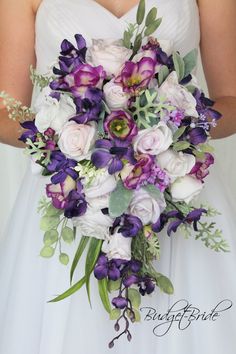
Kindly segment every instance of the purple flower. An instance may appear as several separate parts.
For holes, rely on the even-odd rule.
[[[46,187],[46,193],[48,197],[52,199],[52,203],[55,208],[60,209],[64,209],[66,205],[68,196],[71,191],[76,188],[76,182],[69,176],[67,176],[64,181],[56,184],[47,184]]]
[[[156,62],[152,58],[148,57],[143,57],[140,61],[136,63],[129,61],[126,62],[122,70],[120,75],[116,78],[115,78],[114,82],[122,85],[124,91],[129,93],[136,94],[141,90],[146,88],[155,74],[155,68]]]
[[[144,296],[146,294],[151,294],[155,289],[155,285],[151,278],[147,277],[143,277],[143,278],[139,285],[139,291],[142,296]]]
[[[128,141],[131,142],[133,138],[137,135],[138,131],[137,125],[136,124],[134,120],[130,114],[122,110],[111,111],[113,112],[109,115],[108,115],[105,121],[104,126],[105,131],[108,133],[110,138]]]
[[[130,287],[134,284],[138,284],[140,280],[140,277],[134,274],[133,274],[126,276],[123,280],[123,284],[126,288]]]
[[[205,96],[204,92],[203,92],[198,89],[196,89],[193,94],[193,95],[197,102],[197,105],[196,108],[203,121],[204,118],[206,122],[210,119],[215,120],[216,120],[220,119],[222,115],[217,111],[212,108],[210,108],[214,105],[214,101],[213,101],[206,97]]]
[[[77,180],[77,188],[76,190],[72,190],[69,194],[66,201],[64,215],[68,218],[78,217],[84,215],[87,209],[87,203],[85,199],[85,196],[83,192],[83,188],[81,182]]]
[[[201,127],[197,127],[192,129],[188,132],[189,138],[189,140],[191,144],[196,145],[203,143],[205,143],[208,137],[208,136],[205,130]]]
[[[113,174],[122,170],[124,164],[123,159],[130,161],[131,163],[135,161],[133,154],[133,151],[131,147],[123,146],[126,145],[118,141],[111,141],[107,139],[101,139],[96,141],[95,146],[95,150],[91,156],[91,160],[95,167],[99,168],[103,168],[108,166],[108,170],[109,174]]]
[[[129,268],[132,272],[137,273],[141,270],[142,264],[142,262],[138,260],[133,259],[129,261]]]
[[[172,121],[178,128],[181,124],[181,123],[185,116],[184,113],[184,111],[179,110],[175,110],[171,112],[170,111],[169,119],[170,117],[170,121]]]
[[[202,181],[209,173],[208,167],[209,169],[210,165],[214,164],[214,156],[209,153],[205,153],[205,159],[204,161],[198,160],[200,161],[196,161],[196,163],[190,172],[190,174],[196,175],[195,176],[196,178]]]
[[[105,71],[104,71],[102,66],[100,66],[94,67],[88,64],[79,64],[74,71],[64,77],[64,81],[66,84],[68,89],[77,97],[84,96],[86,92],[89,87],[98,88],[100,88],[104,79],[105,79],[106,75]]]
[[[35,120],[31,121],[28,121],[21,123],[20,124],[22,128],[26,129],[26,131],[22,134],[18,140],[23,141],[25,144],[26,142],[26,140],[29,139],[34,142],[36,141],[37,137],[37,135],[39,132],[36,126],[35,125]]]
[[[119,297],[116,297],[112,299],[112,303],[116,308],[123,309],[127,307],[128,305],[128,300],[125,298],[121,296],[117,296]]]
[[[57,172],[51,179],[52,183],[56,184],[64,181],[68,175],[72,177],[75,181],[77,179],[78,175],[74,168],[77,164],[77,161],[75,161],[71,159],[67,159],[64,154],[58,151],[53,151],[51,154],[51,161],[47,166],[47,170],[52,173]]]
[[[100,112],[101,112],[102,108],[103,93],[100,89],[92,87],[89,87],[85,93],[84,98],[79,97],[75,98],[74,102],[76,106],[77,113],[74,117],[70,119],[78,123],[79,124],[85,124],[89,122],[90,121],[98,121]]]
[[[147,154],[141,154],[136,158],[138,159],[129,174],[124,180],[124,186],[128,189],[139,189],[142,185],[147,184],[147,180],[151,177],[152,169],[152,168],[154,164],[154,157]]]
[[[116,229],[119,225],[118,233],[119,232],[125,237],[135,237],[142,228],[143,226],[141,220],[137,217],[132,215],[124,214],[122,216],[115,219],[112,230]]]
[[[121,276],[121,271],[123,264],[125,264],[128,262],[123,262],[123,260],[115,259],[113,261],[113,259],[109,261],[107,257],[105,255],[101,254],[99,257],[94,269],[94,274],[97,279],[102,279],[107,277],[111,280],[115,281],[119,279]]]

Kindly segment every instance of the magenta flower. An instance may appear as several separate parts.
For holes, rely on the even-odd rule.
[[[64,209],[67,203],[67,199],[70,192],[76,188],[76,182],[69,176],[67,176],[65,180],[62,182],[55,184],[47,184],[46,187],[46,192],[47,196],[51,198],[53,206],[58,209]]]
[[[143,154],[137,157],[138,161],[137,162],[133,167],[133,168],[129,174],[124,180],[124,186],[128,189],[137,189],[141,187],[142,185],[147,184],[147,180],[151,177],[152,169],[152,168],[154,164],[154,160],[152,156]]]
[[[205,153],[205,160],[203,161],[197,161],[190,173],[191,174],[195,175],[197,179],[202,180],[209,174],[209,170],[207,169],[211,166],[210,165],[214,164],[214,156],[209,153]]]
[[[146,88],[155,74],[155,68],[156,62],[152,58],[148,57],[143,57],[140,61],[136,63],[129,61],[126,62],[122,70],[120,75],[113,81],[122,85],[124,91],[129,93],[136,94],[141,90]]]
[[[130,114],[122,110],[116,110],[118,111],[113,111],[106,119],[104,124],[104,128],[105,130],[108,134],[110,138],[128,141],[128,142],[132,141],[133,137],[137,135],[138,131],[137,125],[136,124],[134,120]]]
[[[102,66],[92,67],[91,65],[87,64],[80,64],[73,72],[65,76],[64,81],[68,86],[69,90],[76,96],[83,96],[87,89],[87,88],[91,87],[95,88],[101,88],[102,83],[106,76],[106,72],[104,71]]]

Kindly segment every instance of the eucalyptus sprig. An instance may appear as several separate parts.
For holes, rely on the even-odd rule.
[[[145,18],[146,9],[145,0],[140,0],[136,16],[136,24],[128,24],[128,28],[125,30],[123,38],[123,44],[126,48],[130,49],[130,47],[133,51],[132,58],[139,50],[145,37],[148,37],[155,32],[162,22],[162,18],[157,18],[157,7],[152,7]],[[142,23],[143,27],[141,28]]]

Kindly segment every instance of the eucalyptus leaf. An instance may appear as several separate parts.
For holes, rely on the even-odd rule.
[[[56,216],[61,214],[62,212],[61,210],[57,209],[51,204],[47,207],[46,211],[46,215],[49,216]]]
[[[120,317],[121,313],[121,310],[117,308],[113,308],[110,313],[110,320],[116,320]]]
[[[59,256],[59,260],[63,265],[67,265],[69,262],[69,256],[67,254],[63,253],[62,252]]]
[[[157,199],[159,199],[161,195],[161,193],[159,189],[153,185],[151,184],[149,184],[144,187],[142,188],[145,190],[153,197]]]
[[[176,142],[173,146],[173,147],[175,151],[179,151],[184,150],[190,147],[190,143],[187,141],[180,141]]]
[[[157,285],[160,289],[162,291],[165,293],[170,295],[174,293],[174,288],[170,280],[171,279],[169,279],[165,276],[163,275],[161,275],[156,279]]]
[[[136,18],[136,21],[138,25],[141,25],[144,19],[145,15],[145,0],[140,0],[138,7]]]
[[[178,76],[179,81],[180,81],[184,78],[185,70],[185,65],[184,61],[180,55],[176,52],[173,53],[173,57],[174,67],[176,72]]]
[[[72,264],[70,272],[70,281],[71,283],[73,278],[74,272],[82,255],[87,245],[90,238],[86,236],[82,236],[77,250],[74,258]]]
[[[44,244],[47,246],[49,246],[55,243],[56,241],[57,243],[58,238],[59,234],[58,236],[58,231],[54,229],[47,231],[44,235]]]
[[[192,85],[188,85],[186,86],[185,86],[188,91],[193,94],[197,88],[196,86]]]
[[[114,291],[119,290],[121,282],[121,280],[119,279],[115,281],[111,280],[108,281],[108,291],[110,292]]]
[[[197,64],[197,60],[198,50],[195,48],[186,55],[185,56],[183,59],[185,64],[185,77],[189,75],[196,66]]]
[[[60,221],[60,217],[58,216],[43,216],[40,221],[40,229],[45,232],[50,230],[53,229],[57,228],[58,225]]]
[[[152,24],[153,21],[155,21],[157,14],[157,9],[158,8],[154,7],[148,12],[148,15],[146,17],[145,24],[147,27]]]
[[[102,301],[104,307],[106,311],[110,314],[111,312],[111,307],[109,297],[108,295],[107,280],[108,279],[104,278],[100,280],[98,280],[98,282],[99,294]]]
[[[160,86],[164,81],[165,81],[169,74],[169,70],[167,66],[165,65],[163,65],[160,70],[158,74],[158,82]]]
[[[49,246],[44,246],[41,251],[40,254],[41,257],[47,258],[51,258],[54,254],[55,251],[54,248],[53,248]]]
[[[123,39],[123,43],[125,47],[129,49],[131,46],[131,36],[130,32],[126,31],[124,33]]]
[[[141,317],[140,312],[138,309],[134,308],[131,310],[133,310],[135,318],[135,322],[139,322],[141,321]],[[128,310],[127,314],[130,319],[131,316],[131,312],[132,311]]]
[[[131,190],[126,189],[123,185],[122,181],[118,181],[116,189],[111,193],[109,201],[109,213],[111,217],[117,217],[123,214],[127,209],[129,205],[133,195],[133,191]]]
[[[135,52],[133,53],[137,53],[140,48],[142,44],[142,34],[140,34],[142,33],[138,34],[136,38],[135,38],[133,51]]]
[[[129,298],[131,302],[133,307],[137,309],[138,309],[141,303],[141,295],[138,290],[137,290],[133,288],[129,288],[128,291],[128,298]]]
[[[49,303],[56,302],[60,301],[70,296],[76,292],[84,285],[86,281],[86,277],[85,276],[82,278],[76,283],[66,291],[60,295],[53,299],[49,301]]]
[[[183,126],[179,128],[178,128],[174,134],[173,137],[173,141],[176,142],[177,142],[178,139],[182,136],[185,131],[187,127],[188,126]]]
[[[160,25],[162,21],[162,18],[160,18],[154,21],[145,29],[144,34],[145,36],[149,36],[155,32]]]
[[[70,244],[74,241],[74,233],[73,229],[70,228],[66,226],[66,227],[63,228],[61,232],[62,239],[67,243]]]

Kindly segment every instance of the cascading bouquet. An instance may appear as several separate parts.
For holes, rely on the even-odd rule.
[[[177,52],[172,51],[167,41],[159,41],[152,35],[161,23],[154,6],[145,17],[145,1],[140,0],[135,24],[129,24],[122,40],[105,39],[95,39],[88,48],[82,34],[75,35],[76,46],[65,39],[62,43],[57,65],[53,67],[51,75],[43,76],[32,70],[32,80],[42,88],[34,105],[35,120],[24,121],[21,125],[25,130],[20,139],[27,144],[26,150],[41,168],[41,175],[51,176],[51,183],[46,185],[46,196],[40,201],[39,210],[42,214],[41,228],[44,233],[44,246],[41,251],[41,257],[51,257],[58,251],[60,261],[67,266],[70,257],[62,251],[62,242],[71,243],[76,237],[80,238],[70,271],[71,288],[51,301],[59,301],[73,294],[85,284],[90,302],[90,277],[92,272],[97,279],[100,297],[105,308],[115,322],[115,331],[120,332],[108,345],[112,348],[115,340],[125,333],[130,341],[129,322],[140,321],[139,308],[142,296],[152,293],[156,287],[168,294],[174,293],[171,281],[154,267],[153,261],[160,259],[159,233],[166,227],[168,236],[180,229],[187,237],[195,233],[195,238],[203,241],[206,246],[217,251],[227,251],[228,246],[214,222],[203,222],[201,218],[218,214],[215,209],[201,205],[195,208],[193,201],[202,189],[210,166],[214,163],[213,150],[209,144],[211,127],[215,126],[221,115],[212,108],[213,104],[200,89],[192,72],[196,64],[197,50],[192,51],[183,57]],[[84,251],[86,253],[84,277],[72,285],[74,272]],[[120,322],[124,319],[124,329],[120,331]],[[18,104],[11,106],[16,115]],[[115,292],[110,303],[109,296]]]

